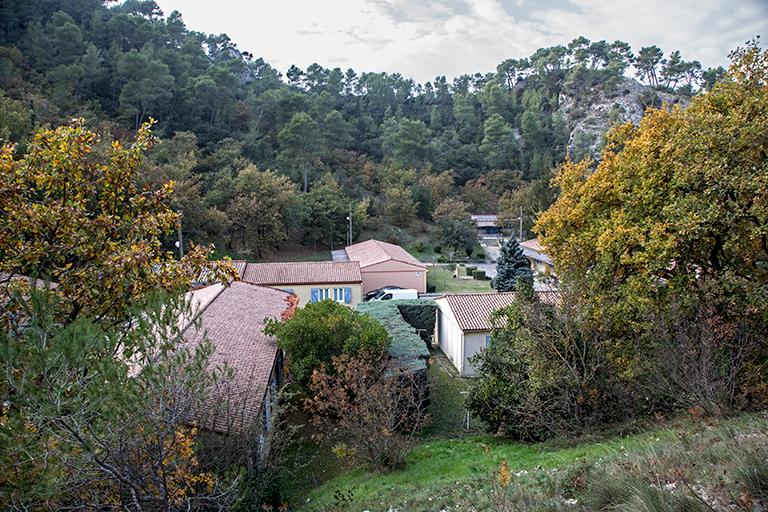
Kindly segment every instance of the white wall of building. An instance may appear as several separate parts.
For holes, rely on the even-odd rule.
[[[464,358],[462,376],[475,376],[477,373],[474,367],[469,361],[471,357],[487,346],[487,341],[490,335],[490,332],[464,332]]]
[[[463,333],[459,327],[458,323],[445,299],[437,299],[436,302],[438,306],[438,317],[436,326],[438,343],[441,350],[461,373],[464,362],[463,351]]]

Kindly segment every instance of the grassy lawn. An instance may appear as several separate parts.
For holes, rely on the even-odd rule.
[[[493,291],[489,280],[482,280],[454,279],[452,276],[452,265],[442,266],[435,265],[430,267],[427,276],[428,284],[435,287],[436,292],[488,292]],[[466,275],[466,268],[460,267],[462,275]]]
[[[429,439],[456,438],[480,433],[480,426],[477,420],[470,419],[470,432],[465,430],[464,399],[466,393],[472,385],[472,379],[460,378],[455,368],[444,354],[437,349],[433,349],[429,371],[431,399],[430,410],[430,423],[424,430],[424,436]]]
[[[334,478],[312,492],[300,510],[348,512],[366,510],[373,512],[393,510],[417,512],[476,510],[473,504],[482,503],[480,510],[495,510],[488,506],[491,472],[505,460],[512,475],[512,488],[533,497],[533,505],[519,510],[553,510],[544,506],[542,500],[551,500],[554,494],[560,501],[557,510],[592,510],[589,504],[580,504],[578,508],[563,504],[562,498],[579,492],[577,481],[589,474],[589,486],[596,487],[595,493],[605,492],[607,467],[619,474],[619,489],[627,486],[625,468],[642,469],[650,481],[667,481],[684,470],[689,472],[691,479],[700,478],[716,486],[725,472],[738,472],[739,454],[764,449],[768,436],[768,417],[763,413],[724,421],[719,424],[693,423],[688,419],[681,419],[667,426],[624,437],[615,437],[602,441],[585,441],[567,448],[553,443],[523,444],[488,436],[472,436],[456,439],[430,440],[417,447],[409,456],[403,470],[385,474],[374,473],[358,468]],[[738,496],[739,481],[724,479],[734,485]],[[674,510],[668,507],[641,510]],[[662,463],[669,467],[659,468]]]

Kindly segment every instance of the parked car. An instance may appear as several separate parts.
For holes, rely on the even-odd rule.
[[[383,290],[376,296],[369,301],[393,300],[418,299],[418,291],[415,289],[401,289],[395,289]]]
[[[367,293],[366,294],[364,300],[368,301],[388,290],[398,290],[403,288],[398,286],[393,285],[389,285],[378,289],[373,290]]]

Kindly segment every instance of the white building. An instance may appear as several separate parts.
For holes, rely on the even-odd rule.
[[[491,293],[468,293],[448,294],[436,299],[438,310],[435,336],[442,351],[456,367],[462,377],[470,377],[476,375],[476,371],[469,359],[491,343],[491,332],[493,328],[491,317],[494,312],[511,305],[516,299],[516,292]],[[545,291],[536,293],[538,300],[554,305],[561,301],[559,292]]]
[[[489,345],[492,327],[491,314],[495,311],[510,305],[515,301],[515,292],[499,293],[448,294],[437,299],[438,309],[436,331],[436,336],[440,348],[451,361],[463,377],[472,376],[476,373],[469,360],[475,354]]]

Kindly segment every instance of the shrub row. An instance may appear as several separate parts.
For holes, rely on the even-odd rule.
[[[425,369],[430,355],[426,343],[417,333],[415,329],[426,329],[429,334],[434,328],[436,305],[433,301],[425,299],[415,299],[413,300],[387,301],[378,301],[359,304],[357,308],[360,312],[370,315],[382,324],[391,338],[389,351],[392,358],[397,360],[400,365],[416,370]]]

